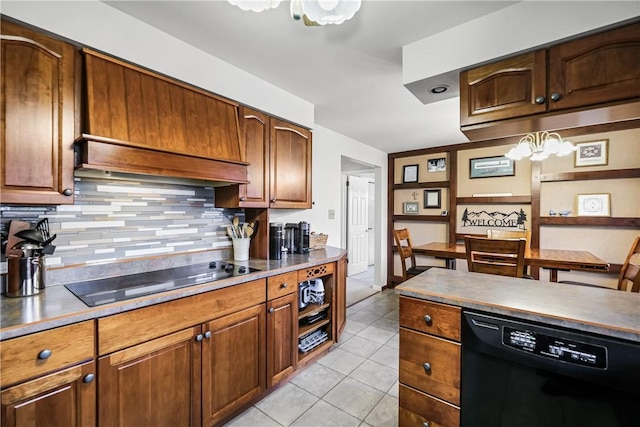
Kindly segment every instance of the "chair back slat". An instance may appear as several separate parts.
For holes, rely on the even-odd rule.
[[[516,277],[523,277],[524,265],[524,258],[526,243],[526,238],[512,239],[500,239],[469,236],[464,236],[468,271],[475,272]]]
[[[410,268],[416,268],[416,262],[415,255],[413,252],[413,245],[410,234],[408,229],[397,229],[393,231],[395,241],[400,258],[403,273],[403,277],[405,280],[411,275],[408,275],[407,270]],[[410,267],[407,267],[407,260],[410,260]]]
[[[640,292],[640,235],[634,241],[626,258],[621,269],[618,282],[618,290],[636,292]]]

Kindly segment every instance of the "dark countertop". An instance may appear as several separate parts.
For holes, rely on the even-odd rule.
[[[611,337],[640,342],[640,294],[614,290],[500,276],[451,270],[440,268],[434,268],[399,285],[395,290],[401,295],[509,316]]]
[[[60,285],[47,287],[43,293],[29,297],[17,298],[0,297],[0,341],[74,323],[115,314],[134,309],[227,287],[246,282],[339,260],[346,253],[343,249],[327,247],[323,250],[312,251],[309,255],[290,255],[284,259],[275,261],[252,259],[246,262],[231,262],[260,270],[238,277],[234,277],[213,282],[200,284],[138,298],[92,307],[87,306],[64,286]]]

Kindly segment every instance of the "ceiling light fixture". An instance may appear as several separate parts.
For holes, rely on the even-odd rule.
[[[290,12],[293,19],[298,20],[303,19],[304,23],[309,26],[334,24],[333,25],[340,24],[347,20],[351,19],[360,8],[361,4],[361,0],[290,0]],[[257,12],[275,8],[279,5],[280,0],[229,0],[227,1],[245,11],[249,10]]]
[[[436,94],[441,94],[446,92],[449,90],[449,86],[445,85],[439,85],[432,87],[430,90],[431,93]]]
[[[529,133],[520,139],[517,146],[512,148],[504,155],[508,158],[515,160],[519,160],[526,157],[531,157],[531,161],[540,161],[546,159],[551,155],[562,156],[568,155],[576,150],[576,147],[568,141],[563,140],[559,133],[544,131],[542,132]]]

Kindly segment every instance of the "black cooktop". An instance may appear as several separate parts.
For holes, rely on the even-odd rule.
[[[219,261],[214,261],[207,264],[200,264],[136,274],[69,284],[64,286],[88,306],[92,307],[158,293],[233,277],[242,276],[259,270],[243,265],[236,265],[231,262]]]

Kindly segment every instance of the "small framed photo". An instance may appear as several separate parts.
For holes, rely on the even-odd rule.
[[[578,194],[578,216],[602,216],[606,217],[611,216],[610,209],[610,194],[605,193],[603,194]]]
[[[417,202],[404,202],[403,205],[403,214],[418,214],[419,212],[419,203]]]
[[[407,165],[403,166],[403,183],[414,183],[418,182],[418,165],[416,164],[414,165]]]
[[[504,156],[497,156],[495,157],[475,158],[470,160],[470,178],[483,178],[494,177],[515,176],[515,161]]]
[[[427,162],[427,171],[430,172],[439,172],[446,171],[446,158],[439,158],[435,159],[428,159]]]
[[[436,189],[434,190],[424,190],[424,208],[441,208],[441,189]]]
[[[608,139],[603,140],[578,143],[576,144],[575,163],[576,167],[604,165],[608,165]]]

